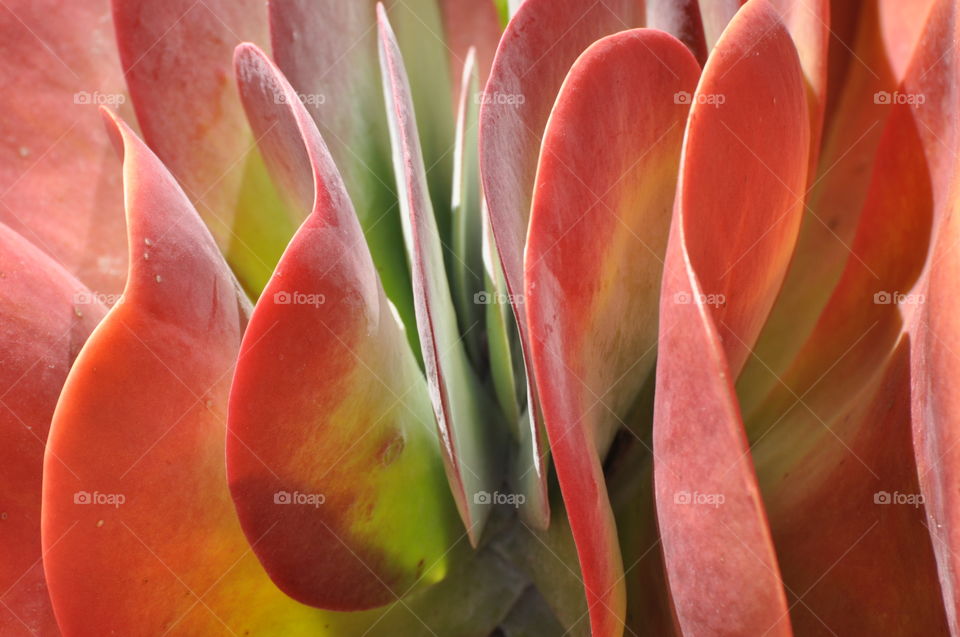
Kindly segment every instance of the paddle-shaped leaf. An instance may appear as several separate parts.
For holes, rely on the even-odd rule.
[[[786,601],[732,383],[742,366],[777,293],[795,241],[802,209],[801,193],[806,182],[809,147],[809,119],[800,63],[789,35],[776,12],[766,0],[752,0],[731,21],[704,68],[688,121],[661,299],[654,426],[654,475],[658,516],[671,595],[682,631],[698,635],[791,635]]]
[[[566,78],[544,134],[526,249],[525,300],[535,375],[545,380],[538,389],[562,492],[579,554],[594,635],[620,635],[624,616],[623,569],[600,462],[654,364],[657,328],[656,307],[673,201],[684,122],[689,107],[686,98],[694,90],[700,69],[690,52],[673,37],[655,30],[633,30],[599,40],[580,57]]]
[[[601,37],[643,23],[642,5],[634,0],[619,0],[585,5],[571,0],[528,0],[521,5],[505,30],[483,95],[480,116],[480,163],[484,193],[506,284],[506,292],[516,316],[526,373],[530,433],[526,436],[533,444],[537,458],[523,471],[541,482],[541,491],[546,491],[547,461],[546,436],[542,425],[535,376],[530,356],[525,313],[522,304],[514,302],[522,298],[523,282],[523,256],[541,138],[560,86],[574,61],[586,47]]]
[[[930,103],[889,105],[891,112],[881,139],[860,224],[842,277],[799,355],[770,396],[755,411],[747,428],[756,441],[754,453],[784,580],[789,593],[793,625],[799,634],[823,631],[825,626],[838,634],[867,631],[893,635],[946,634],[946,617],[938,589],[935,551],[943,555],[936,539],[931,548],[917,478],[925,476],[923,452],[913,463],[906,402],[924,393],[923,371],[909,378],[905,363],[911,342],[901,337],[903,326],[925,306],[921,277],[936,219],[952,206],[950,191],[955,172],[956,126],[930,127],[956,108],[956,94],[927,70],[941,56],[948,69],[957,63],[950,53],[953,20],[941,13],[929,23],[933,33],[900,90],[905,95],[926,95]],[[917,421],[914,425],[917,446],[928,430]],[[855,583],[869,594],[852,596],[845,593]],[[926,521],[934,535],[941,518]]]
[[[56,401],[70,366],[88,335],[105,313],[105,308],[91,292],[44,253],[4,225],[0,224],[0,394],[0,516],[4,531],[4,540],[0,546],[0,625],[4,634],[59,635],[44,580],[40,538],[41,479],[45,444]]]
[[[228,441],[228,478],[243,528],[254,550],[277,585],[296,599],[323,608],[350,610],[384,605],[422,585],[437,582],[446,575],[452,556],[448,554],[463,536],[444,476],[426,384],[389,302],[384,295],[349,198],[318,131],[294,91],[265,55],[250,44],[237,48],[236,67],[245,106],[271,170],[296,200],[313,211],[290,245],[255,310],[245,334],[231,394]]]

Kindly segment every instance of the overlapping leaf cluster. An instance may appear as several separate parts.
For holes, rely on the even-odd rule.
[[[186,0],[16,0],[0,11],[0,397],[0,635],[502,635],[958,635],[960,407],[952,388],[960,372],[957,310],[960,57],[956,0],[708,0],[494,1]]]

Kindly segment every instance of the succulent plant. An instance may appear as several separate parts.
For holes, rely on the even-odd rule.
[[[960,43],[957,0],[524,0],[112,0],[8,0],[0,6],[0,504],[0,635],[303,635],[392,637],[960,635],[960,406],[952,384],[960,375],[960,325],[954,288],[959,270]]]

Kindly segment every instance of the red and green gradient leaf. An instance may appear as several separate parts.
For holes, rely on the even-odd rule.
[[[598,38],[642,23],[642,6],[633,0],[618,0],[612,3],[586,5],[568,0],[526,0],[512,18],[501,39],[487,85],[484,89],[480,114],[480,166],[484,193],[497,250],[503,271],[508,299],[520,299],[523,288],[523,255],[542,135],[560,87],[576,57]],[[517,321],[527,383],[528,437],[536,454],[524,471],[530,472],[546,489],[548,448],[544,431],[534,370],[530,356],[525,313],[521,305],[511,302]]]
[[[44,465],[42,532],[45,571],[57,620],[65,634],[103,634],[154,635],[169,631],[187,634],[281,630],[286,634],[302,634],[317,626],[317,612],[300,606],[279,592],[265,575],[237,523],[223,476],[226,396],[249,306],[190,202],[158,160],[126,126],[115,120],[108,124],[124,147],[124,176],[131,263],[125,294],[88,340],[69,375],[54,416]]]
[[[694,90],[700,69],[690,52],[674,37],[655,30],[633,30],[598,40],[577,60],[563,84],[544,135],[526,248],[525,301],[535,375],[551,382],[540,384],[539,393],[561,489],[577,547],[595,635],[618,635],[623,631],[624,605],[623,567],[601,465],[615,431],[622,425],[654,365],[657,336],[656,307],[673,202],[684,123],[689,106],[681,96]]]
[[[402,231],[377,56],[375,1],[367,0],[345,3],[338,0],[277,0],[269,4],[271,39],[275,60],[301,98],[316,123],[345,182],[387,297],[395,304],[407,328],[407,336],[418,358],[419,352],[410,272],[401,236]],[[434,206],[448,211],[452,162],[447,155],[453,143],[453,119],[445,49],[436,34],[442,32],[435,0],[388,3],[392,11],[402,13],[407,30],[400,34],[405,51],[415,57],[414,92],[436,141],[427,147]]]
[[[843,274],[812,334],[771,395],[752,415],[747,426],[755,442],[754,455],[790,600],[793,623],[798,633],[823,632],[825,626],[839,634],[863,630],[893,635],[946,634],[946,616],[937,592],[939,587],[934,554],[941,551],[926,529],[937,524],[924,518],[918,475],[923,486],[924,456],[912,460],[909,415],[904,405],[923,391],[923,373],[907,372],[905,360],[921,351],[900,335],[922,309],[922,272],[937,219],[949,209],[955,161],[951,148],[956,142],[956,127],[941,127],[935,134],[929,126],[955,108],[956,96],[927,70],[942,55],[947,69],[956,63],[949,54],[954,21],[940,13],[928,23],[935,36],[927,36],[900,92],[925,95],[930,103],[890,105],[859,227]],[[867,596],[850,596],[851,585],[870,592]],[[914,422],[914,438],[928,430],[918,421]]]
[[[460,540],[467,545],[445,477],[426,383],[405,339],[402,326],[385,297],[345,188],[311,118],[277,69],[251,44],[237,50],[236,66],[245,106],[272,171],[312,213],[294,238],[256,308],[244,338],[231,395],[227,449],[230,486],[245,533],[274,581],[289,595],[312,606],[351,611],[385,605],[421,587],[444,579]],[[285,495],[317,494],[323,505],[286,505]]]

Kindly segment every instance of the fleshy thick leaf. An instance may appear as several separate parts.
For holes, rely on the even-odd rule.
[[[818,395],[829,386],[829,380],[804,397],[754,450],[790,606],[792,622],[797,634],[877,634],[897,636],[949,635],[933,551],[925,525],[925,511],[911,445],[910,416],[909,340],[904,339],[880,366],[880,370],[847,408],[831,413],[823,409]]]
[[[935,232],[926,272],[910,298],[923,301],[906,320],[914,345],[911,362],[913,437],[921,490],[925,499],[926,521],[936,557],[943,599],[952,635],[960,632],[960,560],[955,551],[960,535],[960,498],[957,493],[956,481],[960,465],[957,429],[958,407],[956,383],[960,375],[957,352],[960,335],[956,299],[960,237],[960,217],[956,211],[960,190],[960,164],[957,153],[960,142],[960,124],[955,116],[960,104],[960,89],[955,81],[945,81],[941,78],[956,78],[960,67],[960,17],[955,3],[940,0],[935,7],[901,90],[906,94],[923,95],[927,104],[901,107],[914,115],[925,144],[933,195],[933,225]]]
[[[402,232],[377,58],[375,1],[367,0],[345,3],[339,0],[277,0],[269,3],[271,39],[275,60],[314,119],[345,182],[387,296],[398,309],[414,352],[420,357],[407,252],[399,238]],[[432,99],[431,105],[444,115],[435,119],[435,129],[442,135],[443,153],[452,145],[453,124],[444,48],[432,32],[425,35],[421,30],[433,28],[440,32],[435,0],[417,0],[413,3],[392,3],[407,14],[406,23],[413,29],[407,38],[419,41],[417,52],[422,82],[417,88],[419,100]],[[443,200],[434,199],[433,203],[445,211],[449,206],[451,163],[437,156],[429,158],[430,167],[438,166],[433,181],[448,180],[442,184]]]
[[[686,633],[701,635],[750,634],[791,635],[786,601],[732,383],[748,355],[779,288],[794,245],[803,203],[796,197],[806,182],[809,146],[809,118],[801,68],[791,40],[775,9],[764,0],[755,0],[744,7],[725,30],[704,69],[688,121],[661,300],[654,426],[654,484],[668,580],[680,627]]]
[[[826,387],[815,394],[822,403],[815,412],[828,416],[856,398],[861,387],[884,368],[881,364],[896,344],[905,320],[923,303],[916,303],[922,293],[922,272],[936,227],[936,219],[943,216],[950,199],[954,169],[953,150],[955,126],[944,127],[940,122],[951,122],[949,111],[954,89],[940,81],[938,74],[927,71],[936,63],[948,64],[946,37],[941,35],[937,43],[920,50],[899,93],[913,98],[890,105],[859,224],[843,274],[808,337],[797,348],[799,352],[788,370],[777,378],[777,386],[754,411],[749,426],[759,434],[800,397],[819,384]],[[928,29],[937,23],[932,17]]]
[[[44,465],[42,533],[45,569],[57,619],[65,634],[112,633],[132,635],[211,634],[227,629],[238,634],[281,631],[285,634],[317,634],[319,615],[284,596],[267,578],[240,530],[224,480],[224,441],[227,391],[249,305],[189,201],[159,161],[126,126],[116,121],[108,125],[122,139],[131,267],[123,297],[88,340],[69,375],[54,416]]]
[[[656,309],[688,101],[680,98],[694,90],[700,69],[690,52],[673,37],[655,30],[633,30],[599,40],[578,59],[565,80],[544,134],[526,250],[525,299],[535,376],[549,381],[539,385],[539,394],[562,492],[579,554],[594,635],[618,635],[623,631],[624,609],[623,567],[600,462],[654,365],[657,336]]]
[[[887,121],[895,109],[888,99],[895,95],[903,72],[893,70],[899,55],[909,55],[929,12],[930,0],[920,2],[906,15],[898,15],[904,4],[896,0],[866,2],[860,16],[860,26],[852,51],[845,51],[851,58],[842,84],[830,87],[838,97],[825,124],[818,170],[803,193],[807,206],[795,254],[780,294],[757,344],[755,358],[751,360],[738,381],[738,390],[744,415],[749,421],[760,402],[779,385],[778,376],[783,376],[814,329],[851,259],[859,260],[861,268],[870,261],[855,243],[873,174],[872,168]],[[900,23],[896,36],[888,32],[892,23]]]
[[[436,417],[445,464],[452,491],[472,543],[476,546],[491,508],[491,494],[495,493],[502,479],[503,451],[498,448],[503,439],[502,423],[469,363],[459,332],[450,288],[447,282],[440,238],[426,186],[426,179],[409,85],[400,52],[383,7],[378,6],[381,66],[403,224],[404,236],[410,255],[418,329],[434,413]]]
[[[932,503],[925,526],[922,497],[936,501],[925,482],[929,449],[912,462],[905,404],[912,396],[914,403],[914,444],[921,450],[928,432],[919,407],[927,386],[921,332],[914,332],[915,342],[904,341],[901,331],[926,310],[922,271],[938,222],[953,206],[952,184],[956,173],[957,126],[948,114],[956,110],[956,90],[929,69],[941,62],[946,76],[955,73],[954,26],[952,3],[944,2],[928,24],[929,33],[899,91],[904,95],[925,95],[927,103],[893,103],[878,150],[866,202],[847,265],[810,338],[803,344],[797,359],[747,424],[756,441],[754,453],[769,512],[785,584],[794,598],[792,614],[798,634],[828,627],[840,634],[854,630],[896,635],[946,634],[946,622],[933,555],[938,554],[941,581],[945,581],[944,545],[936,540],[943,520]],[[907,347],[913,347],[914,369],[909,379],[904,368]],[[868,587],[869,595],[848,596],[852,581]],[[944,586],[948,614],[953,602]]]
[[[364,634],[374,637],[462,637],[461,621],[477,626],[477,637],[488,634],[516,601],[526,583],[505,564],[487,553],[457,564],[445,582],[383,609],[347,614],[320,611],[301,606],[279,591],[264,573],[241,530],[224,481],[224,444],[228,386],[248,306],[210,237],[184,195],[149,150],[124,127],[127,198],[134,263],[124,299],[102,323],[74,365],[55,417],[45,461],[43,527],[45,562],[59,625],[69,634],[114,632],[127,635],[248,633],[338,637],[345,634]],[[439,491],[447,489],[440,470]]]
[[[483,95],[480,116],[480,163],[484,193],[506,284],[506,293],[516,316],[526,374],[530,434],[538,459],[526,468],[546,488],[548,451],[541,417],[537,386],[530,356],[524,307],[515,301],[523,298],[523,256],[541,138],[558,91],[573,62],[585,48],[601,37],[643,23],[642,5],[634,0],[624,0],[587,5],[571,0],[528,0],[521,5],[505,30]]]
[[[426,384],[381,287],[347,193],[319,133],[296,94],[262,52],[249,44],[237,50],[236,65],[244,103],[269,164],[278,176],[313,211],[294,238],[256,308],[244,338],[231,395],[227,448],[229,483],[246,536],[277,585],[297,600],[326,609],[353,610],[385,605],[421,586],[443,580],[462,532],[445,479]]]
[[[57,398],[70,367],[85,340],[105,312],[105,308],[98,298],[45,254],[6,226],[0,223],[0,389],[0,517],[4,530],[0,553],[0,625],[4,634],[29,634],[52,636],[59,634],[47,593],[43,570],[40,535],[41,480],[45,443]]]
[[[281,200],[270,182],[236,96],[231,64],[234,47],[243,41],[266,42],[267,16],[263,3],[257,0],[168,0],[160,3],[143,0],[113,0],[117,39],[128,86],[144,138],[178,180],[201,215],[244,287],[256,297],[264,286],[290,237],[302,219],[288,203]]]
[[[106,300],[119,293],[123,286],[126,264],[119,163],[99,123],[97,104],[124,105],[126,97],[120,65],[112,40],[108,0],[80,0],[66,4],[51,0],[7,0],[0,8],[0,55],[4,61],[0,74],[0,187],[0,220],[33,243]]]
[[[957,244],[960,240],[959,216],[954,212],[943,229],[937,248],[933,251],[929,278],[924,293],[926,304],[912,330],[915,337],[913,359],[913,427],[918,469],[926,513],[925,524],[931,537],[939,571],[939,582],[952,635],[957,634],[960,603],[959,560],[954,549],[960,537],[960,504],[956,492],[960,459],[956,422],[960,411],[955,386],[959,374],[957,354],[960,349],[960,329],[955,298],[958,258]]]

